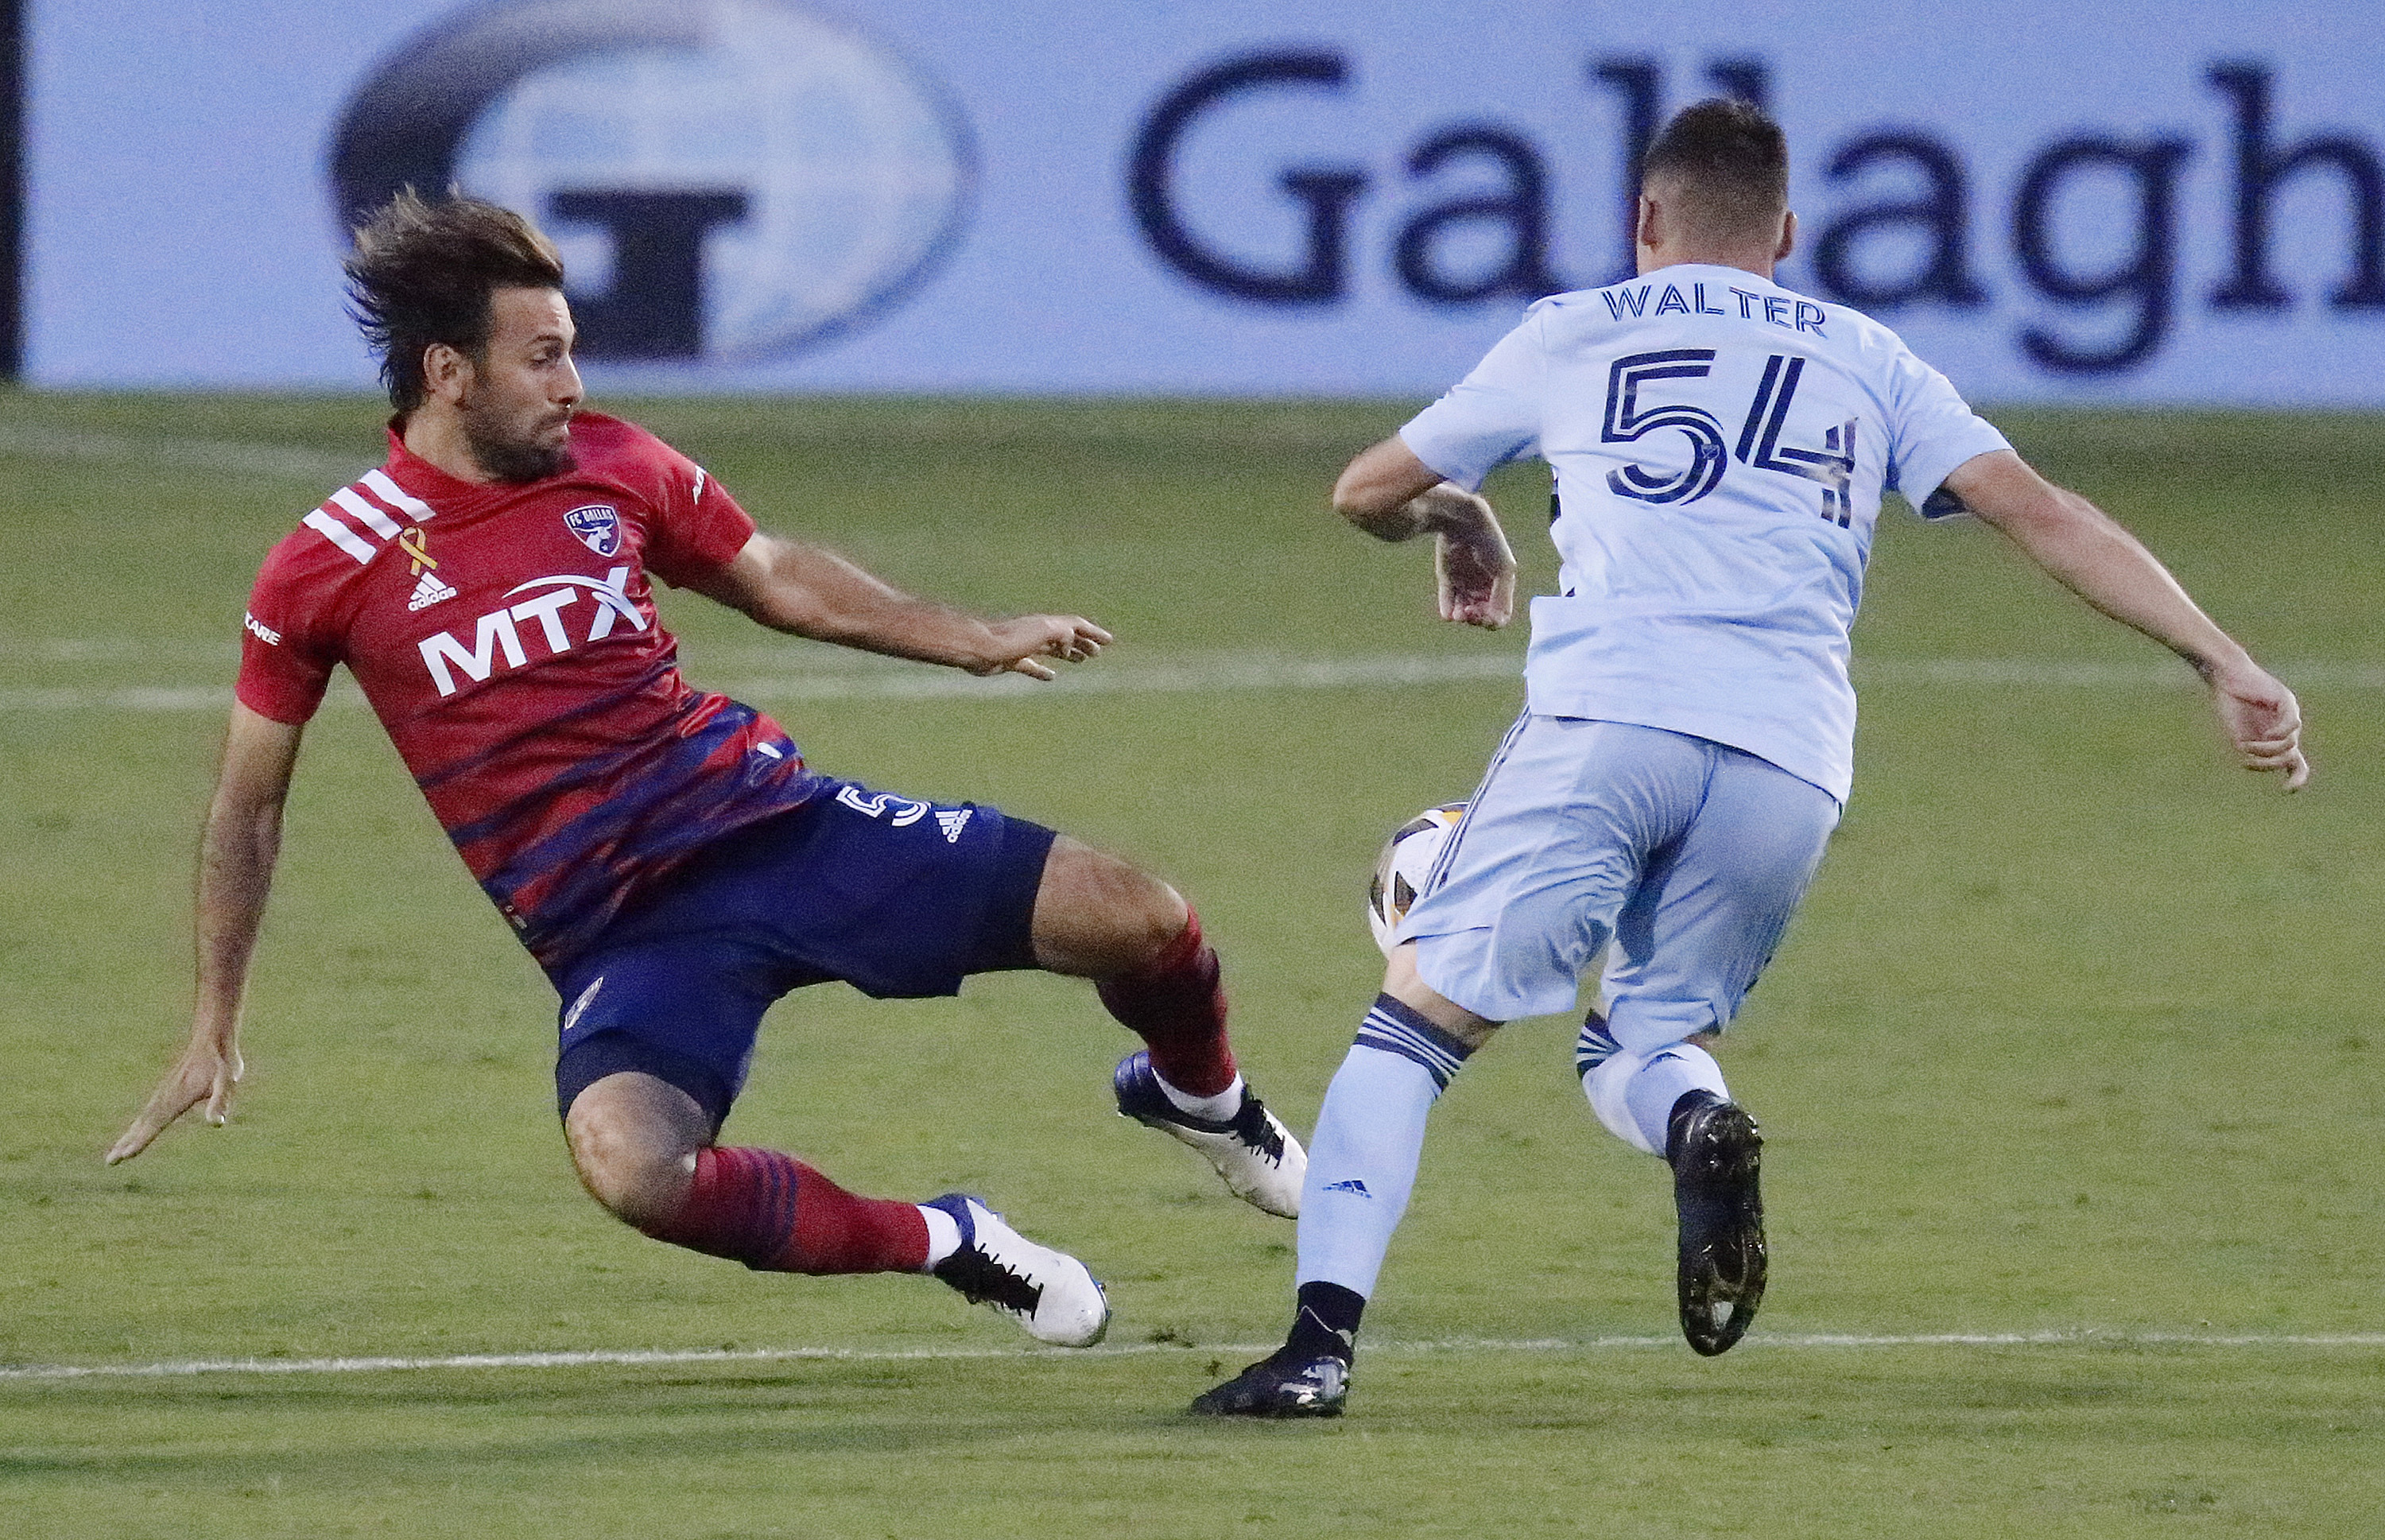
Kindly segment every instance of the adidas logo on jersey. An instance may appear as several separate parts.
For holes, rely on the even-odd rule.
[[[425,570],[421,574],[408,602],[408,612],[417,612],[443,601],[456,597],[458,591],[439,580],[434,571]]]
[[[935,809],[935,816],[937,822],[948,843],[956,845],[962,832],[971,819],[974,808],[964,808],[956,809]]]

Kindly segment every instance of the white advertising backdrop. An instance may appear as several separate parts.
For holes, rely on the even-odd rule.
[[[2385,13],[2363,0],[2115,3],[1754,0],[1738,6],[1478,0],[1463,6],[1370,0],[1130,6],[1070,0],[1007,6],[908,0],[35,0],[31,20],[26,377],[44,386],[361,386],[373,369],[341,309],[342,215],[401,184],[454,182],[539,218],[566,247],[593,382],[607,390],[1433,394],[1466,369],[1537,294],[1613,281],[1624,263],[1624,168],[1661,115],[1719,90],[1762,99],[1789,130],[1804,240],[1782,282],[1880,316],[1979,401],[2385,407]]]

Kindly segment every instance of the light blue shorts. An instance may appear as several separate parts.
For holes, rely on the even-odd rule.
[[[1612,1033],[1623,1047],[1641,1054],[1729,1021],[1769,958],[1812,878],[1841,810],[1831,795],[1757,757],[1700,737],[1600,720],[1525,714],[1510,732],[1398,935],[1415,941],[1422,980],[1451,1001],[1494,1022],[1572,1010],[1580,976],[1611,940],[1604,987]]]

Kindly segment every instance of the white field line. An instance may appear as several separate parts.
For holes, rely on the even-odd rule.
[[[943,669],[886,673],[760,675],[734,682],[728,694],[752,700],[900,699],[1035,696],[1039,694],[1176,694],[1286,689],[1304,690],[1521,679],[1522,657],[1504,652],[1491,655],[1380,655],[1342,658],[1305,659],[1266,654],[1228,654],[1168,663],[1093,666],[1071,670],[1047,684],[1015,675],[982,680]]]
[[[1115,1346],[1077,1350],[1018,1347],[978,1348],[857,1349],[826,1347],[564,1351],[418,1357],[201,1359],[98,1365],[0,1365],[0,1382],[64,1382],[87,1380],[180,1378],[217,1374],[305,1375],[431,1371],[483,1371],[815,1362],[887,1363],[1038,1358],[1053,1359],[1210,1353],[1230,1357],[1268,1352],[1274,1344],[1165,1344]],[[1929,1347],[2192,1347],[2245,1349],[2385,1349],[2385,1333],[2251,1334],[2080,1331],[1990,1333],[1760,1333],[1748,1339],[1753,1347],[1851,1350]],[[1464,1338],[1370,1343],[1368,1354],[1501,1353],[1546,1355],[1673,1348],[1676,1337],[1648,1335],[1530,1339]]]
[[[1095,664],[1046,685],[1017,676],[985,679],[924,667],[868,667],[762,674],[729,681],[727,694],[756,704],[830,701],[1014,700],[1097,695],[1155,695],[1409,686],[1519,679],[1521,657],[1505,652],[1477,655],[1377,655],[1333,658],[1305,658],[1262,654],[1224,654],[1148,664]],[[2186,692],[2197,686],[2184,667],[2159,660],[2124,664],[2025,658],[1858,659],[1854,676],[1861,685]],[[225,710],[232,699],[228,686],[180,683],[111,687],[37,686],[0,689],[0,712],[102,710],[132,714]],[[2385,663],[2311,662],[2280,667],[2281,675],[2303,689],[2385,689]],[[59,664],[90,657],[116,659],[97,644],[62,639],[33,643],[0,643],[0,656]],[[328,703],[354,708],[364,703],[354,688],[334,688]]]
[[[106,689],[44,688],[0,690],[0,711],[12,712],[102,710],[112,713],[137,714],[201,711],[216,715],[228,710],[233,697],[230,688],[214,686],[168,686]]]
[[[175,437],[136,437],[20,422],[0,424],[0,455],[109,465],[198,469],[238,476],[270,478],[319,484],[327,488],[346,483],[380,460],[378,446],[365,444],[354,455],[322,453],[285,444]]]

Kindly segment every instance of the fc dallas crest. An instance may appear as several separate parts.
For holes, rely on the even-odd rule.
[[[609,557],[617,554],[620,546],[620,529],[618,514],[614,507],[603,503],[575,507],[563,515],[563,520],[571,532],[599,557]]]

